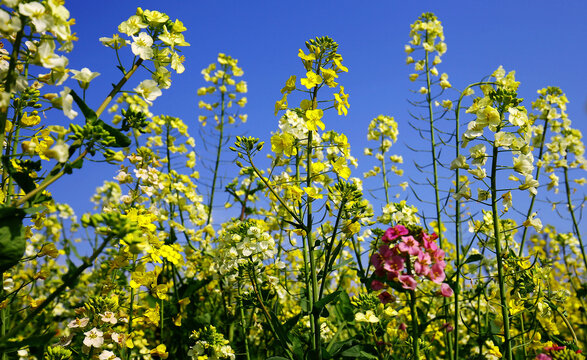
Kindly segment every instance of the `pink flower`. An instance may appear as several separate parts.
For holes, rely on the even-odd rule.
[[[432,266],[431,271],[428,275],[429,279],[434,282],[440,284],[445,280],[446,276],[444,271],[444,267],[439,263],[436,263]]]
[[[414,236],[402,236],[402,240],[403,241],[398,244],[398,248],[401,252],[405,253],[409,253],[411,255],[418,255],[420,252],[419,243],[412,237]]]
[[[414,265],[414,269],[417,275],[423,276],[427,276],[430,271],[431,258],[429,254],[425,252],[420,252],[418,255],[418,259],[415,263]]]
[[[396,225],[396,226],[392,228],[388,228],[385,233],[382,237],[382,241],[388,243],[396,239],[401,236],[410,234],[409,233],[409,231],[404,226],[400,225]]]
[[[404,267],[405,259],[402,257],[398,255],[394,255],[389,258],[385,260],[383,267],[386,271],[390,272],[394,271],[398,271],[398,272],[404,269]]]
[[[415,279],[410,275],[400,275],[398,278],[400,283],[404,289],[413,290],[415,290],[417,286],[417,283]]]
[[[371,283],[371,286],[372,290],[377,291],[383,289],[384,285],[383,283],[377,280],[373,280]]]
[[[450,297],[453,296],[454,293],[451,287],[446,283],[442,283],[440,292],[442,296],[446,297]]]
[[[445,253],[442,249],[437,249],[432,252],[432,257],[435,263],[436,262],[442,262],[444,261]]]
[[[545,354],[540,354],[536,356],[535,360],[551,360],[553,359],[549,356]]]
[[[378,295],[379,300],[380,298],[381,303],[386,304],[395,300],[395,298],[390,294],[386,291],[384,291]]]

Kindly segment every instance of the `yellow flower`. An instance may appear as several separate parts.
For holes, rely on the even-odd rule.
[[[38,116],[36,110],[29,115],[25,112],[23,116],[20,121],[21,125],[26,126],[34,126],[39,124],[41,120],[42,119]]]
[[[335,106],[338,112],[338,116],[343,114],[346,116],[348,112],[348,110],[347,110],[350,106],[348,102],[348,99],[349,95],[344,93],[344,87],[340,85],[340,89],[339,93],[334,94],[335,100]]]
[[[271,137],[271,150],[277,154],[283,154],[288,157],[297,154],[297,149],[294,145],[294,140],[295,140],[294,136],[288,133],[281,134],[276,134]]]
[[[351,171],[348,167],[346,163],[346,159],[342,157],[339,157],[333,164],[333,169],[336,174],[344,178],[344,179],[348,179],[351,173]]]
[[[155,348],[150,351],[150,354],[153,355],[157,356],[162,359],[167,359],[169,354],[166,351],[166,347],[164,344],[160,344]]]
[[[308,90],[322,83],[323,79],[318,75],[312,71],[308,71],[306,74],[307,77],[301,79],[301,84],[305,86]]]
[[[313,131],[317,131],[318,127],[323,130],[325,129],[325,126],[321,119],[323,116],[323,110],[319,109],[314,109],[316,110],[307,110],[305,114],[307,120],[306,121],[306,125],[309,130]]]
[[[289,78],[286,82],[285,87],[281,89],[281,93],[283,94],[286,93],[288,94],[295,90],[296,79],[297,79],[295,75],[293,75],[289,77]]]
[[[320,192],[320,190],[314,187],[306,187],[305,186],[304,191],[310,198],[315,199],[322,199],[323,197],[323,196]]]
[[[338,76],[334,70],[321,68],[322,73],[322,77],[323,77],[326,84],[330,87],[335,87],[338,85],[335,81],[335,79],[339,77]]]

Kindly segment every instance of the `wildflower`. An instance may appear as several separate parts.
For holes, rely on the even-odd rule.
[[[89,322],[89,318],[86,317],[81,319],[77,318],[76,319],[71,321],[68,325],[69,328],[81,328],[85,327],[88,323]]]
[[[104,342],[103,333],[103,332],[94,327],[90,331],[83,333],[86,337],[84,338],[83,343],[85,346],[92,347],[92,346],[97,348],[102,346]]]
[[[99,314],[101,317],[101,321],[106,322],[104,323],[109,323],[113,324],[113,325],[117,323],[117,319],[114,313],[110,311],[107,311],[103,314]]]
[[[108,350],[104,350],[99,356],[98,359],[101,360],[120,360],[120,358],[116,356],[113,352]]]
[[[367,310],[365,314],[358,312],[355,316],[355,321],[360,322],[376,323],[379,322],[379,318],[374,314],[372,310]]]
[[[442,296],[446,297],[450,297],[453,296],[454,293],[452,289],[448,284],[444,283],[442,283],[440,292]]]
[[[388,228],[382,238],[382,241],[388,243],[396,239],[401,236],[408,235],[409,233],[408,229],[402,225],[396,225],[396,226],[392,228]]]
[[[418,241],[415,240],[413,236],[402,236],[402,241],[398,244],[398,248],[401,252],[408,253],[415,256],[419,254],[420,250]]]
[[[134,90],[151,106],[153,101],[158,97],[162,95],[162,91],[158,87],[158,85],[156,81],[148,79],[141,82]]]

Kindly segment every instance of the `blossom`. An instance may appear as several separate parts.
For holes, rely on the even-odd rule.
[[[71,95],[70,94],[71,89],[67,87],[64,87],[64,90],[60,92],[61,97],[62,101],[62,105],[63,113],[71,120],[73,120],[78,114],[77,112],[72,109],[73,100],[73,96]]]
[[[85,67],[80,70],[81,71],[75,70],[71,70],[71,72],[75,75],[71,78],[78,80],[80,83],[82,88],[87,89],[89,82],[101,74],[97,72],[92,72],[89,68]]]
[[[113,352],[108,350],[104,350],[99,356],[98,359],[101,360],[120,360],[120,358],[116,356]]]
[[[99,314],[101,317],[101,321],[108,323],[115,324],[117,323],[117,319],[114,313],[110,311],[107,311],[103,314]]]
[[[379,322],[379,318],[374,314],[372,310],[367,310],[365,314],[358,312],[355,316],[355,321],[360,322],[364,322],[375,323]]]
[[[139,56],[142,60],[147,60],[152,58],[154,53],[151,47],[153,45],[153,41],[152,37],[145,32],[141,32],[138,36],[132,36],[134,42],[131,45],[131,47],[133,54]]]
[[[415,290],[417,286],[417,283],[413,276],[409,275],[400,275],[398,278],[400,283],[404,289],[413,290]]]
[[[321,109],[315,109],[313,110],[307,110],[305,114],[306,119],[306,125],[308,129],[309,130],[313,131],[317,131],[317,127],[323,130],[325,129],[325,125],[324,124],[321,120],[323,116],[323,110]]]
[[[68,327],[71,328],[81,328],[85,327],[88,323],[89,322],[89,318],[85,317],[81,319],[77,318],[76,319],[69,322]]]
[[[310,89],[322,83],[322,78],[318,75],[312,71],[308,71],[306,74],[307,77],[300,80],[302,86],[303,85],[308,89]]]
[[[151,106],[153,101],[158,97],[162,95],[162,91],[158,87],[158,85],[156,81],[148,79],[141,82],[138,87],[134,88],[137,93],[142,96],[145,101]]]
[[[97,348],[102,346],[104,342],[103,333],[103,332],[94,327],[89,331],[84,333],[86,336],[83,341],[83,344],[89,347],[93,347],[92,346]]]
[[[395,226],[387,229],[382,237],[382,241],[386,243],[388,243],[396,239],[401,236],[408,235],[409,231],[408,232],[407,228],[402,225],[397,225]]]
[[[420,252],[419,243],[415,240],[413,236],[409,235],[411,236],[402,236],[402,241],[398,244],[398,248],[401,252],[408,253],[411,255],[418,255]]]
[[[440,292],[442,296],[446,297],[450,297],[453,296],[454,292],[451,287],[447,284],[446,283],[442,283]]]

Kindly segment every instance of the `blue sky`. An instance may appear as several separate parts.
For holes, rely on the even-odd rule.
[[[339,49],[350,72],[340,77],[339,82],[350,95],[350,108],[347,118],[336,116],[335,112],[328,113],[325,122],[327,127],[348,135],[354,156],[361,158],[363,149],[367,145],[366,132],[370,120],[380,114],[394,116],[399,123],[400,139],[391,151],[404,155],[408,176],[417,176],[410,169],[414,156],[404,145],[422,145],[409,128],[410,90],[420,87],[407,79],[412,67],[405,65],[404,45],[408,42],[409,25],[423,12],[433,11],[443,23],[448,49],[438,70],[447,73],[454,88],[461,89],[491,73],[501,64],[507,71],[516,69],[516,79],[521,82],[519,95],[527,100],[523,104],[529,107],[538,89],[551,85],[561,87],[570,100],[568,113],[575,127],[587,133],[587,71],[585,65],[587,24],[584,20],[587,4],[583,1],[418,1],[375,1],[359,3],[354,1],[135,1],[127,0],[77,1],[69,0],[66,5],[77,22],[73,28],[80,40],[69,57],[71,69],[87,67],[102,74],[92,82],[88,95],[90,106],[97,107],[109,89],[110,84],[118,81],[119,73],[115,68],[114,52],[100,44],[98,38],[116,33],[118,24],[134,13],[137,7],[166,12],[172,19],[180,18],[188,29],[185,36],[191,47],[184,49],[186,72],[180,75],[173,75],[173,84],[156,102],[153,111],[183,118],[196,136],[198,110],[196,88],[205,85],[199,71],[215,60],[218,53],[223,52],[237,58],[245,73],[243,79],[248,82],[248,104],[245,109],[250,121],[240,129],[250,135],[268,140],[271,132],[277,128],[277,118],[273,115],[274,103],[281,97],[279,92],[290,75],[303,73],[297,52],[308,38],[327,35],[339,43]],[[95,187],[116,174],[116,167],[89,164],[88,168],[62,180],[52,189],[58,201],[70,203],[82,211],[90,209],[89,199]],[[149,75],[142,73],[135,77],[126,88],[130,90]],[[351,175],[361,177],[372,163],[367,161]],[[76,88],[73,79],[68,85]],[[456,98],[454,93],[447,98]]]

